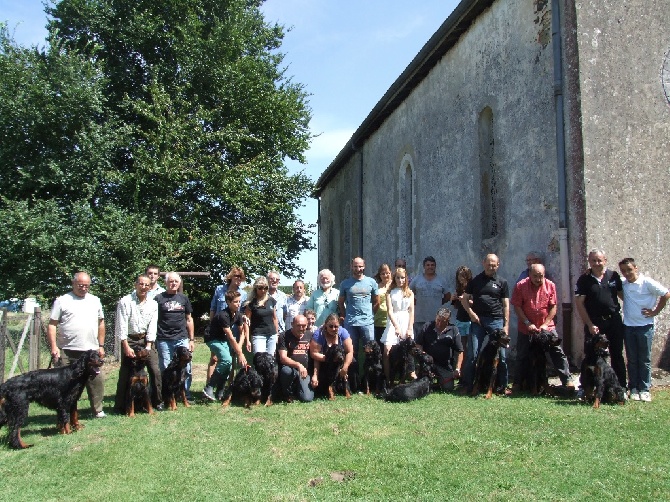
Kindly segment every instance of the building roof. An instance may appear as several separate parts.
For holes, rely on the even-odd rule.
[[[318,198],[325,187],[354,154],[359,147],[367,140],[420,83],[447,52],[456,44],[459,39],[482,12],[492,5],[495,0],[462,0],[454,10],[377,103],[340,152],[318,179],[313,194],[313,198]]]

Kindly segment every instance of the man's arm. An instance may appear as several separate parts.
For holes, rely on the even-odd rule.
[[[378,295],[373,295],[372,298],[372,307],[373,313],[376,313],[379,308],[380,304],[380,296]]]
[[[189,349],[192,353],[193,352],[195,347],[194,342],[194,323],[191,314],[186,314],[186,324],[189,343]]]
[[[338,298],[338,309],[339,317],[342,324],[344,321],[346,312],[345,307],[345,297],[341,295]]]
[[[281,365],[285,365],[297,370],[301,378],[305,378],[307,375],[307,369],[300,363],[288,357],[288,351],[285,349],[278,350],[278,352]]]
[[[543,323],[539,328],[540,330],[545,329],[547,328],[548,324],[550,324],[552,320],[553,320],[557,313],[557,305],[552,305],[549,310],[545,319]]]
[[[503,318],[504,320],[503,325],[503,329],[506,334],[509,334],[509,329],[510,311],[509,307],[510,303],[509,302],[509,298],[502,298],[503,312]]]
[[[230,327],[224,327],[223,330],[225,334],[228,341],[229,346],[233,348],[233,349],[237,355],[239,363],[242,367],[246,367],[247,363],[246,359],[243,353],[242,346],[238,344]],[[241,343],[243,339],[241,336]]]
[[[51,319],[49,322],[47,329],[47,340],[49,344],[51,354],[53,358],[59,358],[60,354],[59,355],[59,350],[56,344],[56,340],[57,328],[59,321]]]
[[[105,325],[104,318],[100,318],[98,321],[98,334],[99,352],[100,358],[105,356],[104,346],[105,338],[106,331],[105,330]]]
[[[599,334],[599,328],[593,324],[586,310],[585,305],[585,296],[579,295],[581,296],[575,296],[574,300],[576,309],[582,321],[588,328],[589,332],[593,335]]]
[[[476,324],[480,324],[480,321],[477,315],[473,310],[470,302],[471,302],[472,295],[467,293],[463,293],[461,304],[464,309],[469,316],[472,322]]]
[[[653,310],[649,309],[642,309],[642,314],[646,317],[653,317],[659,314],[663,309],[667,303],[668,299],[670,299],[670,291],[664,295],[660,297],[658,302],[656,306]]]

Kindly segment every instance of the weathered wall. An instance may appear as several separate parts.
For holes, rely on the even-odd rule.
[[[452,49],[360,149],[363,156],[363,247],[369,275],[373,274],[379,264],[405,254],[413,276],[420,271],[423,257],[431,254],[437,259],[438,271],[452,281],[456,267],[464,263],[480,273],[483,254],[489,250],[498,253],[502,262],[500,274],[513,284],[522,268],[527,250],[538,250],[545,253],[550,273],[558,279],[556,163],[550,13],[548,2],[543,0],[500,0],[482,14]],[[493,162],[498,177],[496,203],[498,236],[483,240],[480,195],[481,177],[480,154],[487,146],[480,143],[479,116],[487,106],[492,110]],[[328,186],[321,198],[320,266],[330,265],[327,220],[341,220],[342,202],[349,199],[355,208],[359,184],[357,178],[360,158],[358,153]],[[409,252],[404,251],[405,236],[399,180],[408,160],[413,168],[413,245]],[[335,254],[333,266],[340,272],[347,269],[349,257],[340,252]]]
[[[670,104],[664,92],[661,75],[664,62],[669,70],[670,32],[670,0],[583,0],[575,3],[580,79],[583,147],[586,248],[582,250],[585,265],[587,249],[601,248],[608,254],[610,268],[618,269],[617,263],[622,257],[633,256],[638,263],[640,270],[670,287],[670,240],[665,212],[670,184]],[[670,350],[668,343],[670,316],[667,311],[659,317],[653,352],[656,365],[663,355],[663,366],[670,366]]]

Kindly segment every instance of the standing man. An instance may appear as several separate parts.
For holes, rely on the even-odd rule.
[[[394,269],[403,268],[407,271],[407,280],[410,285],[413,279],[409,272],[410,272],[407,268],[407,264],[405,259],[403,258],[397,258],[394,263]]]
[[[342,280],[338,301],[338,307],[340,318],[344,328],[350,335],[352,340],[354,359],[358,361],[357,356],[360,342],[374,341],[374,313],[379,307],[378,283],[372,278],[364,275],[365,263],[362,258],[356,257],[351,262],[352,277]]]
[[[483,261],[484,271],[472,279],[466,288],[461,304],[468,313],[471,320],[471,338],[473,358],[466,361],[465,376],[465,383],[470,391],[474,381],[475,366],[478,354],[488,333],[496,329],[502,329],[507,335],[509,331],[509,291],[507,281],[496,274],[500,264],[499,258],[494,254],[488,254]],[[512,392],[507,388],[508,380],[508,373],[504,348],[500,348],[500,358],[497,375],[496,392],[508,395]]]
[[[588,338],[601,332],[605,334],[609,342],[611,365],[616,374],[620,384],[625,389],[626,387],[626,369],[623,355],[624,345],[624,328],[620,312],[620,306],[618,298],[622,296],[622,281],[617,271],[607,270],[607,258],[603,251],[595,249],[588,253],[589,270],[578,279],[575,290],[575,307],[584,325],[585,343]]]
[[[295,397],[302,402],[311,402],[315,396],[311,385],[309,348],[312,335],[306,331],[308,323],[307,319],[303,314],[299,314],[293,318],[292,327],[279,335],[278,344],[278,354],[280,368],[279,375],[279,382],[284,397],[290,403]]]
[[[182,346],[193,352],[194,348],[194,325],[192,317],[192,308],[189,300],[185,294],[179,292],[181,278],[177,272],[168,272],[165,277],[167,289],[155,297],[158,308],[157,333],[156,341],[161,371],[164,371],[170,362],[177,347]],[[187,368],[188,377],[186,383],[186,389],[189,394],[192,379],[191,370],[191,362]]]
[[[147,298],[150,300],[154,298],[158,294],[166,290],[156,282],[160,276],[160,269],[157,265],[151,264],[146,267],[145,271],[145,275],[150,279],[151,286],[147,293]]]
[[[432,321],[439,308],[451,298],[451,294],[448,290],[445,280],[436,274],[436,261],[431,255],[423,259],[423,274],[414,278],[410,284],[410,288],[414,293],[414,298],[415,308],[413,329],[414,333],[419,333],[425,323]]]
[[[523,379],[523,373],[530,346],[530,336],[544,330],[556,333],[554,320],[557,312],[557,297],[555,284],[545,277],[545,267],[541,264],[530,264],[530,276],[523,279],[517,283],[514,289],[511,301],[518,319],[517,356],[517,361],[514,379],[513,390],[518,390]],[[567,388],[571,378],[569,364],[561,346],[550,347],[549,352],[553,365],[557,370],[563,387]]]
[[[99,298],[89,293],[91,282],[90,276],[85,272],[76,272],[72,280],[72,291],[57,298],[53,305],[47,332],[47,338],[50,348],[52,358],[56,359],[60,357],[65,365],[71,364],[88,350],[97,350],[101,358],[104,358],[105,327],[103,310]],[[102,418],[106,416],[103,410],[104,384],[104,379],[99,376],[88,380],[86,387],[92,411],[95,418]]]
[[[280,281],[280,276],[278,272],[274,270],[272,270],[267,273],[268,286],[269,286],[268,294],[276,301],[275,309],[278,326],[278,333],[283,333],[285,330],[285,318],[287,314],[287,295],[278,288]]]
[[[651,384],[651,353],[654,330],[655,317],[662,311],[670,297],[668,289],[656,281],[639,273],[638,268],[633,258],[625,258],[619,262],[621,274],[626,278],[622,285],[623,289],[623,297],[625,346],[628,365],[629,384],[631,399],[651,402],[650,390]]]
[[[155,346],[158,312],[158,305],[153,299],[149,299],[147,294],[151,287],[151,279],[146,275],[139,275],[135,282],[135,291],[123,297],[117,304],[115,323],[115,333],[117,341],[121,344],[121,362],[115,400],[115,411],[119,413],[125,413],[125,407],[130,360],[135,358],[135,349],[146,349],[151,353],[156,353]],[[150,380],[152,403],[158,411],[163,411],[161,375],[157,357],[149,357],[148,371]]]
[[[527,267],[520,274],[516,281],[517,284],[522,280],[530,276],[530,270],[532,265],[537,264],[543,264],[542,258],[540,253],[535,251],[530,251],[527,255],[525,260]]]

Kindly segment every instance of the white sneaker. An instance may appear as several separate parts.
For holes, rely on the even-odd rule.
[[[644,402],[651,402],[651,396],[650,392],[646,391],[644,391],[639,393],[639,399]]]
[[[631,389],[630,394],[630,399],[634,401],[640,401],[640,395],[637,389],[633,388],[635,389]]]
[[[97,412],[94,416],[94,418],[105,418],[106,416],[105,412],[103,411],[99,411],[101,412]]]

